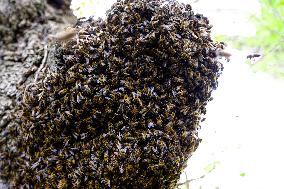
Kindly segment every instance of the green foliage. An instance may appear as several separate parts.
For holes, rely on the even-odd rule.
[[[284,23],[284,0],[260,0],[261,10],[261,15],[257,16],[251,16],[250,21],[254,23],[256,28],[256,36],[251,37],[247,38],[235,37],[230,39],[237,48],[251,48],[256,51],[260,51],[263,56],[259,61],[252,65],[252,68],[256,71],[261,71],[270,73],[279,78],[284,78]],[[221,40],[229,39],[226,37]]]
[[[204,169],[207,173],[209,173],[213,171],[216,167],[219,163],[220,165],[220,161],[215,161],[207,165]]]
[[[256,33],[256,37],[247,39],[247,43],[252,46],[262,49],[263,53],[263,58],[253,66],[253,70],[258,70],[266,72],[269,72],[278,77],[284,78],[284,54],[283,56],[284,48],[284,0],[260,0],[261,6],[261,17],[255,17],[257,16],[252,17],[252,21],[255,23],[257,31]]]
[[[256,37],[255,38],[251,38],[247,41],[249,45],[260,46],[265,49],[268,50],[276,45],[280,47],[279,48],[283,50],[284,48],[283,40],[284,34],[284,0],[260,0],[261,6],[261,16],[257,17],[258,16],[253,16],[251,20],[255,23],[257,31],[256,33]]]
[[[246,176],[246,173],[242,172],[240,174],[241,178],[242,177]]]

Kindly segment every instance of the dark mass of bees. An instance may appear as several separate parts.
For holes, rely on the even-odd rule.
[[[217,87],[217,80],[222,70],[222,65],[217,59],[218,50],[223,49],[223,45],[212,41],[210,34],[211,27],[207,18],[200,14],[195,14],[190,6],[171,0],[118,0],[107,13],[107,20],[91,19],[77,23],[77,34],[67,42],[57,44],[54,64],[37,83],[26,88],[18,112],[18,117],[21,123],[16,129],[13,140],[1,146],[1,173],[11,186],[29,188],[170,188],[174,189],[187,160],[196,149],[199,143],[198,132],[200,120],[206,112],[205,106],[211,98],[211,91]]]

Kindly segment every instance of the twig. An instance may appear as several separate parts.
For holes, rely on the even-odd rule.
[[[189,189],[189,182],[186,183],[186,188]],[[188,180],[188,177],[186,172],[185,171],[186,180]]]
[[[35,75],[34,83],[35,82],[39,79],[38,78],[39,74],[45,65],[47,60],[48,53],[47,44],[45,44],[44,47],[44,56],[42,60],[41,64]]]
[[[26,96],[26,93],[29,87],[33,85],[37,82],[39,75],[42,69],[45,67],[48,55],[48,46],[46,43],[44,46],[44,56],[43,58],[40,66],[35,74],[35,78],[33,82],[32,82],[27,85],[26,86],[24,90],[23,97],[24,100]]]
[[[196,180],[202,179],[207,175],[202,175],[202,176],[192,179],[187,180],[186,178],[186,181],[182,183],[178,183],[177,186],[181,186],[182,185],[187,184],[187,188],[189,188],[189,183]],[[186,177],[187,179],[187,176]]]

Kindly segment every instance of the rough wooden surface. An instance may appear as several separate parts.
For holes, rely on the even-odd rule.
[[[35,74],[42,65],[45,54],[49,50],[50,42],[48,37],[50,34],[54,34],[66,27],[74,24],[76,20],[69,8],[71,0],[23,0],[19,1],[13,0],[0,0],[0,144],[4,142],[4,136],[6,132],[6,128],[13,123],[11,115],[16,104],[17,99],[20,95],[23,88],[34,80]],[[1,165],[1,154],[4,150],[0,148],[0,172],[2,168]],[[6,186],[0,182],[0,189]]]

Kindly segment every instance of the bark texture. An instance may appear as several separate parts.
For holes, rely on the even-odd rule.
[[[23,0],[19,1],[15,0],[0,0],[0,143],[9,142],[5,137],[9,131],[9,127],[13,127],[13,122],[12,113],[15,107],[16,102],[22,88],[34,81],[34,77],[42,70],[44,63],[48,63],[50,61],[46,61],[48,54],[47,52],[51,51],[48,46],[49,40],[48,35],[56,33],[66,27],[75,24],[76,20],[70,9],[71,0]],[[3,157],[1,153],[6,153],[0,149],[0,164]],[[6,186],[0,183],[0,188],[5,188]]]

